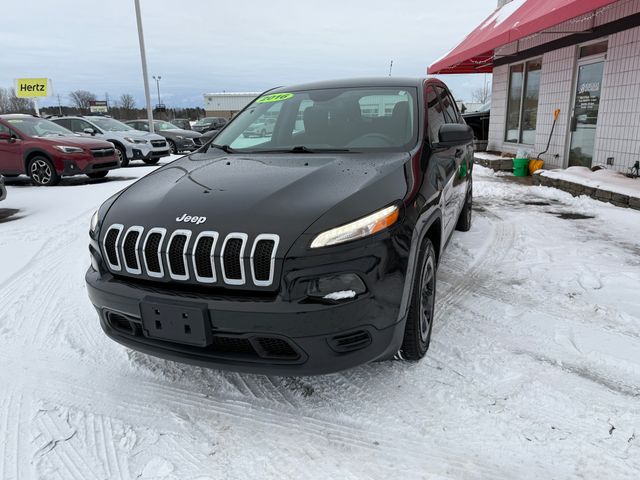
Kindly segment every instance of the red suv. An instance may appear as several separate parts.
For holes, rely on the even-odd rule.
[[[0,115],[0,174],[10,177],[25,174],[29,175],[35,185],[52,186],[57,184],[62,176],[84,174],[92,178],[104,178],[110,169],[118,168],[120,164],[113,145],[108,142],[80,136],[48,120],[29,115],[17,114]]]

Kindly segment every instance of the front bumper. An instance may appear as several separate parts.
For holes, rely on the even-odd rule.
[[[142,149],[137,146],[132,148],[132,159],[135,160],[142,159],[140,160],[145,160],[161,158],[170,155],[170,152],[168,148],[158,149]]]
[[[88,154],[73,154],[66,156],[62,156],[54,159],[54,164],[59,174],[63,176],[71,176],[109,170],[119,168],[120,164],[118,159],[115,155],[111,157],[94,157]]]
[[[102,328],[110,338],[132,349],[167,359],[209,367],[256,373],[286,375],[310,375],[330,373],[353,367],[374,360],[392,357],[399,348],[404,330],[404,322],[398,319],[400,299],[390,302],[388,298],[382,300],[369,293],[345,302],[334,304],[301,303],[284,301],[278,295],[249,297],[211,294],[161,288],[156,285],[132,282],[90,269],[86,276],[89,296],[99,315]],[[206,347],[197,347],[174,342],[148,338],[143,330],[141,308],[142,302],[156,302],[173,305],[197,306],[206,312],[205,319],[214,341]]]

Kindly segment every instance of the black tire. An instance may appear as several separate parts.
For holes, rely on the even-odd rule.
[[[116,155],[117,155],[120,162],[120,167],[127,167],[129,164],[129,160],[127,156],[126,151],[122,146],[117,145],[115,146],[116,150]]]
[[[161,158],[151,158],[147,159],[143,159],[143,162],[148,165],[154,165],[158,163],[160,159]]]
[[[472,184],[470,180],[468,188],[464,206],[460,214],[458,221],[456,225],[456,230],[465,232],[470,230],[472,223],[472,201],[473,197],[472,190]]]
[[[27,168],[27,173],[30,177],[33,183],[37,186],[54,186],[58,184],[61,178],[55,169],[52,162],[47,157],[41,156],[35,156],[29,160]]]
[[[177,147],[174,141],[170,140],[167,140],[167,141],[169,148],[170,154],[174,155],[179,153],[178,152]]]
[[[403,342],[400,351],[401,359],[412,361],[420,360],[427,353],[430,343],[435,308],[436,286],[436,258],[434,249],[430,240],[426,239],[422,249],[422,259],[421,266],[414,280],[410,307],[405,327]]]
[[[106,177],[109,172],[108,170],[104,170],[106,171],[93,172],[85,174],[90,178],[93,179],[100,179]]]

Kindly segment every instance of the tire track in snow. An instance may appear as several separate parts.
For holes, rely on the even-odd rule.
[[[294,433],[313,440],[386,457],[391,461],[400,458],[419,458],[423,467],[445,461],[452,468],[462,474],[470,468],[496,478],[497,466],[491,466],[464,458],[463,452],[456,448],[440,445],[438,455],[429,455],[422,439],[407,437],[407,431],[380,430],[372,425],[366,427],[314,416],[288,408],[277,409],[272,406],[259,405],[243,399],[223,398],[218,399],[203,393],[188,391],[172,385],[151,382],[130,376],[117,385],[93,385],[92,378],[95,374],[91,371],[80,371],[77,364],[31,359],[29,368],[22,377],[23,386],[62,405],[69,406],[81,411],[87,405],[95,405],[96,414],[109,415],[117,411],[120,419],[138,425],[145,424],[150,428],[157,428],[157,418],[170,412],[187,411],[190,418],[200,422],[209,421],[216,416],[232,421],[235,428],[243,427],[250,435],[258,425],[280,431],[283,439]],[[40,382],[40,378],[49,378],[45,385]],[[402,444],[397,444],[395,438],[403,438]],[[170,429],[170,425],[165,425],[162,430]]]

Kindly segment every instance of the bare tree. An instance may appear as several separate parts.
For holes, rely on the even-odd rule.
[[[118,103],[117,101],[118,106],[124,110],[132,110],[136,108],[136,104],[135,99],[131,94],[123,93],[119,98]]]
[[[73,105],[79,109],[85,111],[89,110],[90,102],[95,101],[96,99],[96,95],[88,91],[82,90],[78,90],[70,92],[69,96]]]
[[[490,87],[484,87],[480,87],[473,90],[471,94],[472,100],[476,102],[484,104],[490,97],[491,93]]]
[[[31,100],[29,98],[25,98],[17,97],[14,87],[8,90],[8,113],[31,113],[33,105]]]
[[[9,101],[10,103],[9,96],[9,90],[2,87],[0,87],[0,113],[8,113],[9,109]]]

